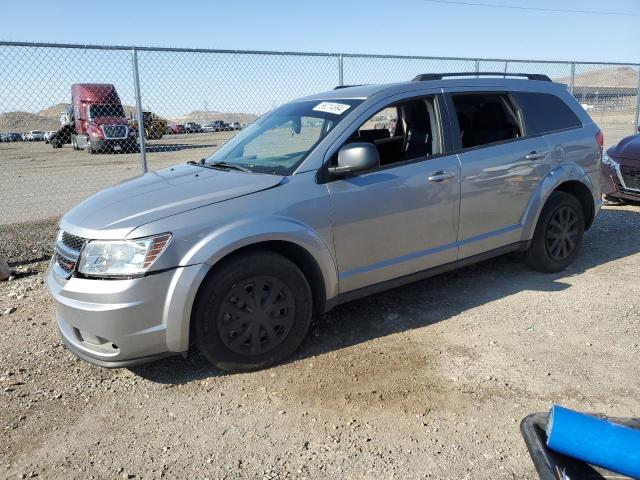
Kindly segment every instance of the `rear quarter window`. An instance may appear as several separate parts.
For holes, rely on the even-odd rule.
[[[553,132],[577,128],[582,126],[580,119],[562,99],[552,94],[528,92],[518,92],[517,99],[525,120],[528,134],[545,134]]]

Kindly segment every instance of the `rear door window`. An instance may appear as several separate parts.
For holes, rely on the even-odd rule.
[[[528,128],[529,133],[535,133],[544,134],[581,127],[582,123],[576,115],[566,103],[558,97],[552,94],[529,92],[518,92],[516,95]]]
[[[523,136],[523,130],[518,112],[507,93],[463,93],[461,94],[453,94],[451,97],[458,122],[460,141],[464,149],[484,146],[516,139]]]

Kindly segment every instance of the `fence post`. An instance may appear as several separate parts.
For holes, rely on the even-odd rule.
[[[640,124],[640,68],[639,66],[638,77],[638,86],[637,91],[636,106],[635,113],[634,128],[634,132],[632,133],[638,133],[638,128]]]
[[[509,62],[507,61],[505,61],[504,70],[505,76],[506,78],[506,74],[508,71],[508,66]]]
[[[570,81],[569,90],[572,95],[574,94],[575,80],[575,63],[571,63],[571,70]]]
[[[476,59],[474,63],[474,70],[476,74],[480,72],[480,61]],[[478,77],[478,75],[475,76]]]
[[[134,81],[135,95],[137,115],[138,131],[140,150],[140,157],[142,165],[142,172],[143,174],[147,173],[146,147],[143,121],[142,104],[139,78],[137,52],[137,48],[132,48],[132,61]]]
[[[338,59],[338,85],[341,86],[344,84],[344,72],[343,59],[343,55],[344,54],[340,53]]]

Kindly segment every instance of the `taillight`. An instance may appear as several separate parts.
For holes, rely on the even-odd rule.
[[[603,148],[604,140],[604,136],[601,130],[599,130],[595,136],[597,144],[601,147],[599,148]]]

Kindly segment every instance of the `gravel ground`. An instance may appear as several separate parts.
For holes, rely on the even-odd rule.
[[[561,274],[547,275],[528,271],[514,254],[338,307],[318,321],[296,358],[280,366],[248,374],[226,374],[212,369],[196,354],[168,359],[133,369],[105,370],[75,359],[60,343],[53,320],[54,309],[43,284],[44,260],[14,265],[15,280],[0,283],[0,393],[1,397],[0,478],[204,478],[217,479],[292,478],[399,479],[428,478],[537,478],[519,432],[519,423],[528,413],[547,410],[552,401],[581,410],[617,416],[640,416],[640,375],[637,368],[640,352],[640,284],[637,280],[640,257],[640,206],[604,208],[585,240],[584,250],[573,266]],[[46,252],[55,227],[44,223],[18,239],[24,253],[13,246],[14,258],[33,259]]]

